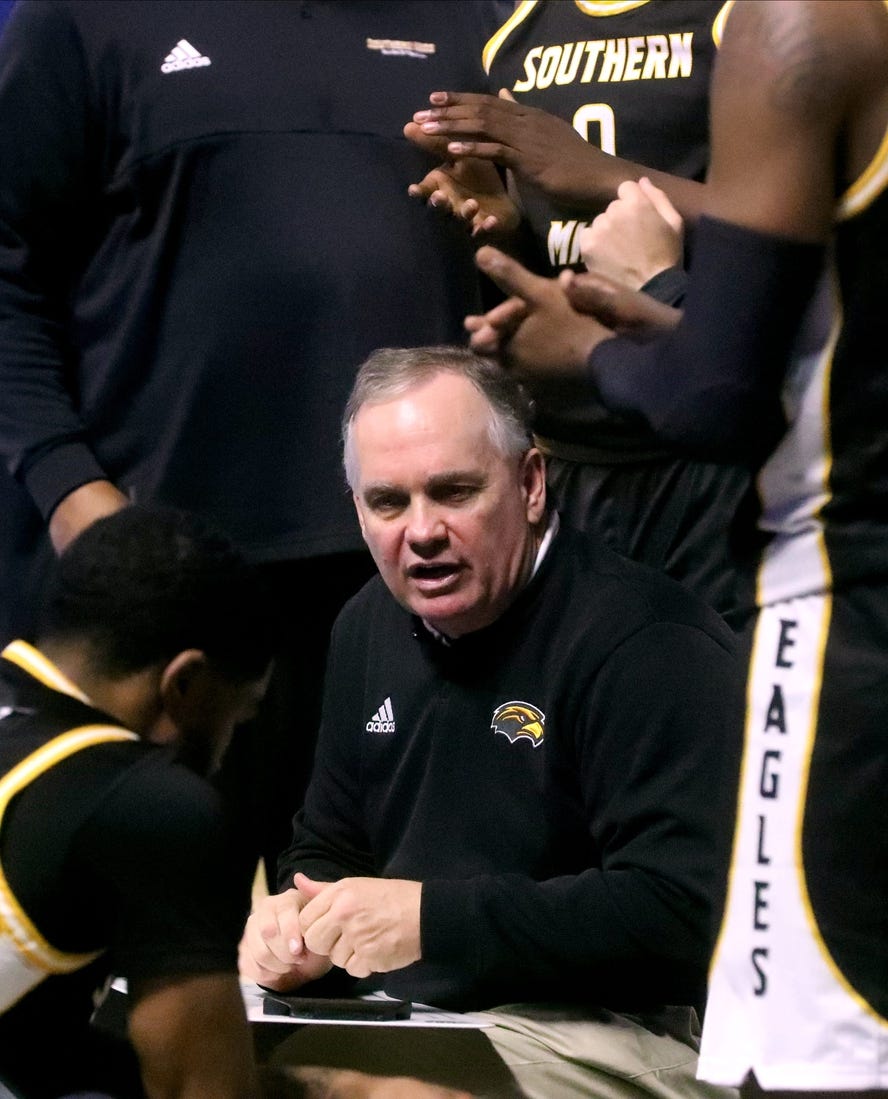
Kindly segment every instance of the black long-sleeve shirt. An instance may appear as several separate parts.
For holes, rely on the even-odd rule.
[[[481,91],[480,50],[505,9],[489,0],[468,3],[239,0],[53,0],[20,0],[0,42],[0,453],[45,516],[79,484],[107,477],[135,501],[158,500],[207,514],[260,559],[287,559],[361,548],[362,542],[339,468],[339,418],[359,362],[376,347],[463,342],[462,318],[480,307],[471,241],[461,227],[433,217],[405,191],[436,162],[403,138],[402,126],[438,87]]]
[[[624,1009],[701,1000],[730,822],[731,767],[737,742],[731,716],[739,711],[739,676],[729,632],[716,615],[666,577],[617,556],[584,535],[562,529],[531,584],[498,622],[447,646],[438,642],[374,579],[342,612],[334,633],[316,767],[291,848],[281,857],[279,883],[285,889],[298,869],[326,881],[356,874],[422,880],[422,961],[385,977],[386,991],[426,1002],[468,1008],[518,1001],[577,1000]]]

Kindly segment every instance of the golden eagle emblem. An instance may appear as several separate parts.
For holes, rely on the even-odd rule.
[[[502,733],[513,743],[522,738],[529,739],[535,748],[543,743],[545,731],[545,716],[537,707],[525,702],[513,701],[499,706],[492,717],[491,728],[497,733]]]

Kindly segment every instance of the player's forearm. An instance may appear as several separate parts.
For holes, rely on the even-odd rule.
[[[146,1093],[150,1099],[256,1099],[260,1094],[254,1063],[252,1044],[238,981],[234,974],[209,973],[145,982],[131,990],[133,1001],[129,1015],[129,1035],[138,1056]]]
[[[588,145],[584,154],[574,156],[570,161],[552,165],[538,182],[549,198],[560,204],[580,208],[587,206],[593,210],[600,210],[617,197],[617,190],[622,182],[647,177],[662,190],[686,221],[695,222],[702,210],[705,193],[705,184],[657,171],[603,152],[595,146]]]
[[[699,457],[758,463],[772,448],[782,429],[781,386],[806,306],[811,300],[822,268],[823,249],[820,245],[781,239],[707,217],[699,226],[682,323],[669,335],[642,347],[625,339],[606,340],[589,356],[589,376],[605,403],[615,411],[640,414],[660,437]],[[754,324],[746,323],[749,316],[758,318]]]

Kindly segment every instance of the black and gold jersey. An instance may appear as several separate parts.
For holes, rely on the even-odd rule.
[[[506,87],[517,100],[569,121],[584,139],[621,158],[685,178],[703,180],[709,158],[708,89],[716,49],[729,5],[719,0],[524,0],[484,49],[484,63],[494,92]],[[555,268],[579,263],[579,231],[598,211],[557,207],[518,183],[522,202],[537,239],[546,243],[550,264]]]
[[[27,1095],[57,1095],[77,1090],[133,1094],[108,1083],[108,1074],[124,1067],[105,1065],[106,1048],[91,1031],[94,992],[112,972],[131,981],[236,971],[236,946],[242,927],[245,898],[229,873],[230,855],[219,797],[206,780],[175,761],[167,749],[145,742],[99,710],[42,652],[19,640],[0,653],[0,1080]],[[53,1058],[34,1058],[50,1016],[54,1019]]]
[[[89,707],[89,700],[39,652],[23,642],[14,642],[4,649],[3,658],[27,672],[52,692],[46,694],[56,705],[45,707],[38,720],[35,708],[5,697],[0,713],[0,729],[3,735],[0,750],[0,839],[4,831],[4,820],[8,807],[43,776],[76,753],[95,746],[138,739],[134,733],[117,726]],[[12,885],[16,878],[7,876],[7,853],[11,862],[20,856],[0,844],[0,1013],[51,974],[69,973],[87,965],[99,955],[96,951],[58,950],[38,929]],[[71,815],[79,816],[73,805],[64,813],[66,830],[72,827]]]
[[[878,150],[866,169],[837,201],[827,282],[816,308],[831,307],[832,328],[822,351],[795,354],[781,393],[790,427],[760,472],[761,523],[771,535],[758,572],[759,611],[751,638],[744,747],[728,900],[712,965],[698,1075],[711,1083],[738,1084],[751,1070],[766,1090],[806,1086],[820,1093],[876,1094],[886,1081],[886,1038],[888,1034],[888,879],[884,838],[885,743],[888,619],[886,539],[888,535],[888,313],[888,272],[883,257],[888,234],[888,127]]]
[[[888,343],[888,274],[883,255],[888,233],[888,131],[870,165],[838,201],[833,239],[832,264],[833,320],[831,333],[820,353],[796,356],[784,386],[783,401],[791,427],[758,476],[763,528],[773,536],[768,553],[768,566],[760,579],[759,601],[766,603],[861,580],[882,577],[888,572],[885,544],[888,518],[888,377],[885,360]]]

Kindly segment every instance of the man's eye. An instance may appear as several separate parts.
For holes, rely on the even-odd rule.
[[[475,485],[448,485],[441,490],[439,494],[439,499],[452,503],[458,503],[467,501],[477,494],[478,489]]]
[[[375,513],[382,514],[393,514],[403,509],[405,502],[401,499],[395,496],[378,496],[370,499],[368,503],[370,507]]]

